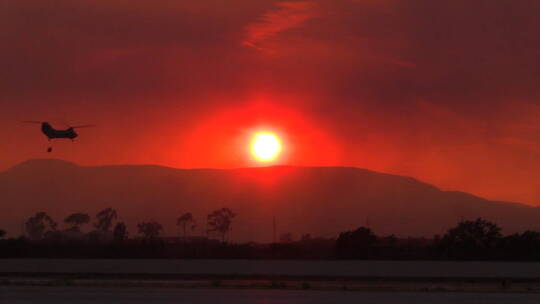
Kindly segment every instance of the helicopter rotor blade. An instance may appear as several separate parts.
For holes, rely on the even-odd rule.
[[[71,127],[71,125],[64,119],[60,119],[59,121],[61,125],[62,125],[67,128]]]
[[[97,125],[91,124],[87,125],[73,126],[70,128],[83,128],[94,127]]]
[[[30,123],[41,124],[44,122],[38,121],[21,121],[24,123]]]

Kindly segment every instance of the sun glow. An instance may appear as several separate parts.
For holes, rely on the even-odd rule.
[[[258,161],[263,162],[267,162],[274,161],[279,155],[282,149],[282,145],[280,140],[275,134],[268,132],[259,132],[254,135],[251,144],[251,152],[254,158]]]

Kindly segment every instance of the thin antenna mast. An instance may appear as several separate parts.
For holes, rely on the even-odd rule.
[[[276,243],[276,219],[274,214],[273,219],[273,243]]]

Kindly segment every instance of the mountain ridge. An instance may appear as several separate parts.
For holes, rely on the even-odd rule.
[[[233,240],[269,241],[272,237],[272,218],[276,215],[279,233],[292,232],[298,237],[306,233],[334,238],[340,232],[369,223],[376,233],[406,236],[429,236],[442,233],[461,219],[484,217],[501,225],[507,233],[538,228],[536,220],[540,215],[537,208],[513,202],[492,201],[460,191],[444,191],[434,186],[411,177],[395,175],[351,167],[314,167],[280,166],[221,169],[204,168],[198,169],[179,169],[156,165],[131,165],[83,166],[57,159],[38,159],[24,162],[0,173],[0,201],[13,202],[11,216],[0,215],[0,226],[13,234],[20,232],[22,221],[38,211],[46,211],[59,222],[71,212],[86,212],[93,216],[99,209],[110,207],[117,209],[122,220],[127,222],[132,235],[136,233],[134,228],[137,222],[154,219],[164,223],[166,235],[178,234],[174,219],[184,212],[192,212],[199,222],[199,229],[195,234],[203,234],[205,215],[218,208],[228,207],[238,214],[234,221]]]

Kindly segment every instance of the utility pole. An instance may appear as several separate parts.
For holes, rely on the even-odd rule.
[[[273,219],[273,243],[276,243],[276,219],[274,214]]]

